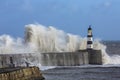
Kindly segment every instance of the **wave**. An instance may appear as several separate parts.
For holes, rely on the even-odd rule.
[[[0,38],[0,54],[7,54],[16,53],[14,54],[21,53],[35,53],[52,52],[69,52],[67,51],[73,52],[82,49],[86,49],[87,42],[87,38],[86,37],[82,37],[77,35],[72,35],[74,34],[67,33],[62,30],[56,29],[55,27],[51,26],[47,27],[39,24],[27,24],[29,25],[25,25],[25,39],[19,38],[14,38],[9,35],[1,35]],[[101,43],[100,42],[98,39],[95,39],[93,45],[94,45],[94,49],[98,50],[102,50],[102,59],[104,64],[120,64],[120,57],[119,55],[109,56],[106,52],[106,46]]]

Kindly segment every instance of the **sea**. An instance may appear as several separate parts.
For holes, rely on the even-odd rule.
[[[42,70],[43,74],[46,79],[47,80],[120,80],[120,65],[118,64],[104,64],[102,65],[89,65],[73,66],[60,66],[48,67],[48,69]],[[120,41],[102,41],[103,44],[107,46],[106,51],[107,52],[109,56],[112,56],[116,55],[116,57],[120,55]],[[118,61],[119,62],[120,62],[119,58]]]
[[[29,25],[25,25],[25,33],[24,38],[14,38],[9,35],[10,34],[6,35],[7,34],[0,35],[0,54],[20,54],[24,55],[24,56],[21,60],[15,60],[16,66],[21,66],[25,64],[27,62],[31,65],[40,67],[40,69],[42,72],[46,80],[120,80],[120,41],[104,41],[97,39],[94,36],[93,49],[94,49],[103,51],[102,52],[102,57],[103,65],[90,65],[72,66],[43,66],[41,63],[41,54],[39,53],[56,52],[73,52],[82,49],[82,50],[86,49],[87,43],[87,37],[82,37],[79,35],[75,35],[71,33],[68,33],[62,30],[57,29],[56,27],[50,26],[44,26],[40,24],[27,24]],[[24,57],[29,53],[31,53],[33,54],[28,57]],[[87,34],[87,30],[86,28],[86,32]]]

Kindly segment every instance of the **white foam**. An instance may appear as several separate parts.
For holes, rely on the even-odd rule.
[[[34,53],[37,55],[34,55],[32,56],[37,58],[37,61],[35,61],[29,60],[29,62],[36,64],[40,64],[40,54],[38,54],[36,53],[45,52],[62,52],[75,51],[81,49],[86,49],[86,46],[87,40],[85,36],[84,38],[77,35],[72,35],[74,34],[67,33],[62,30],[56,29],[56,28],[51,26],[47,27],[39,24],[29,24],[25,26],[25,39],[19,38],[16,39],[8,35],[4,35],[0,36],[0,54],[10,54],[16,53],[14,54],[21,53]],[[109,56],[106,52],[106,46],[102,44],[101,44],[99,40],[95,40],[94,43],[94,49],[101,49],[102,51],[102,55],[103,63],[106,64],[120,64],[120,56],[116,55],[117,56]]]

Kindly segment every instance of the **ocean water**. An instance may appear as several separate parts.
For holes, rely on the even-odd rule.
[[[107,46],[106,52],[110,55],[120,55],[120,41],[103,41],[101,42]]]
[[[69,66],[58,67],[58,66],[48,69],[42,71],[44,76],[46,79],[47,80],[120,80],[120,65],[118,64],[106,64],[102,65],[85,65],[73,67],[74,66],[69,67],[71,66],[67,67]],[[119,56],[120,54],[120,41],[102,41],[103,44],[107,45],[107,50],[106,50],[109,56],[110,55],[115,55]]]
[[[46,79],[47,80],[120,80],[120,67],[110,66],[112,67],[107,67],[103,66],[105,67],[101,66],[97,67],[93,66],[95,67],[85,66],[87,67],[58,67],[56,68],[43,71],[44,76]]]

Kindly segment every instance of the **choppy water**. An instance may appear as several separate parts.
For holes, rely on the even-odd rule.
[[[112,65],[88,65],[84,66],[72,67],[57,67],[52,69],[44,70],[43,72],[44,76],[46,79],[47,80],[120,80],[120,65],[116,64],[117,65],[110,64]],[[112,55],[116,54],[119,55],[120,51],[120,42],[114,42],[108,41],[110,42],[102,42],[107,45],[107,52],[110,54],[108,55]]]
[[[105,41],[101,43],[105,44],[107,47],[106,52],[111,55],[116,55],[114,54],[119,55],[120,55],[120,41]]]
[[[120,80],[120,67],[57,67],[59,68],[55,68],[53,69],[47,70],[43,72],[46,79],[47,80]]]

